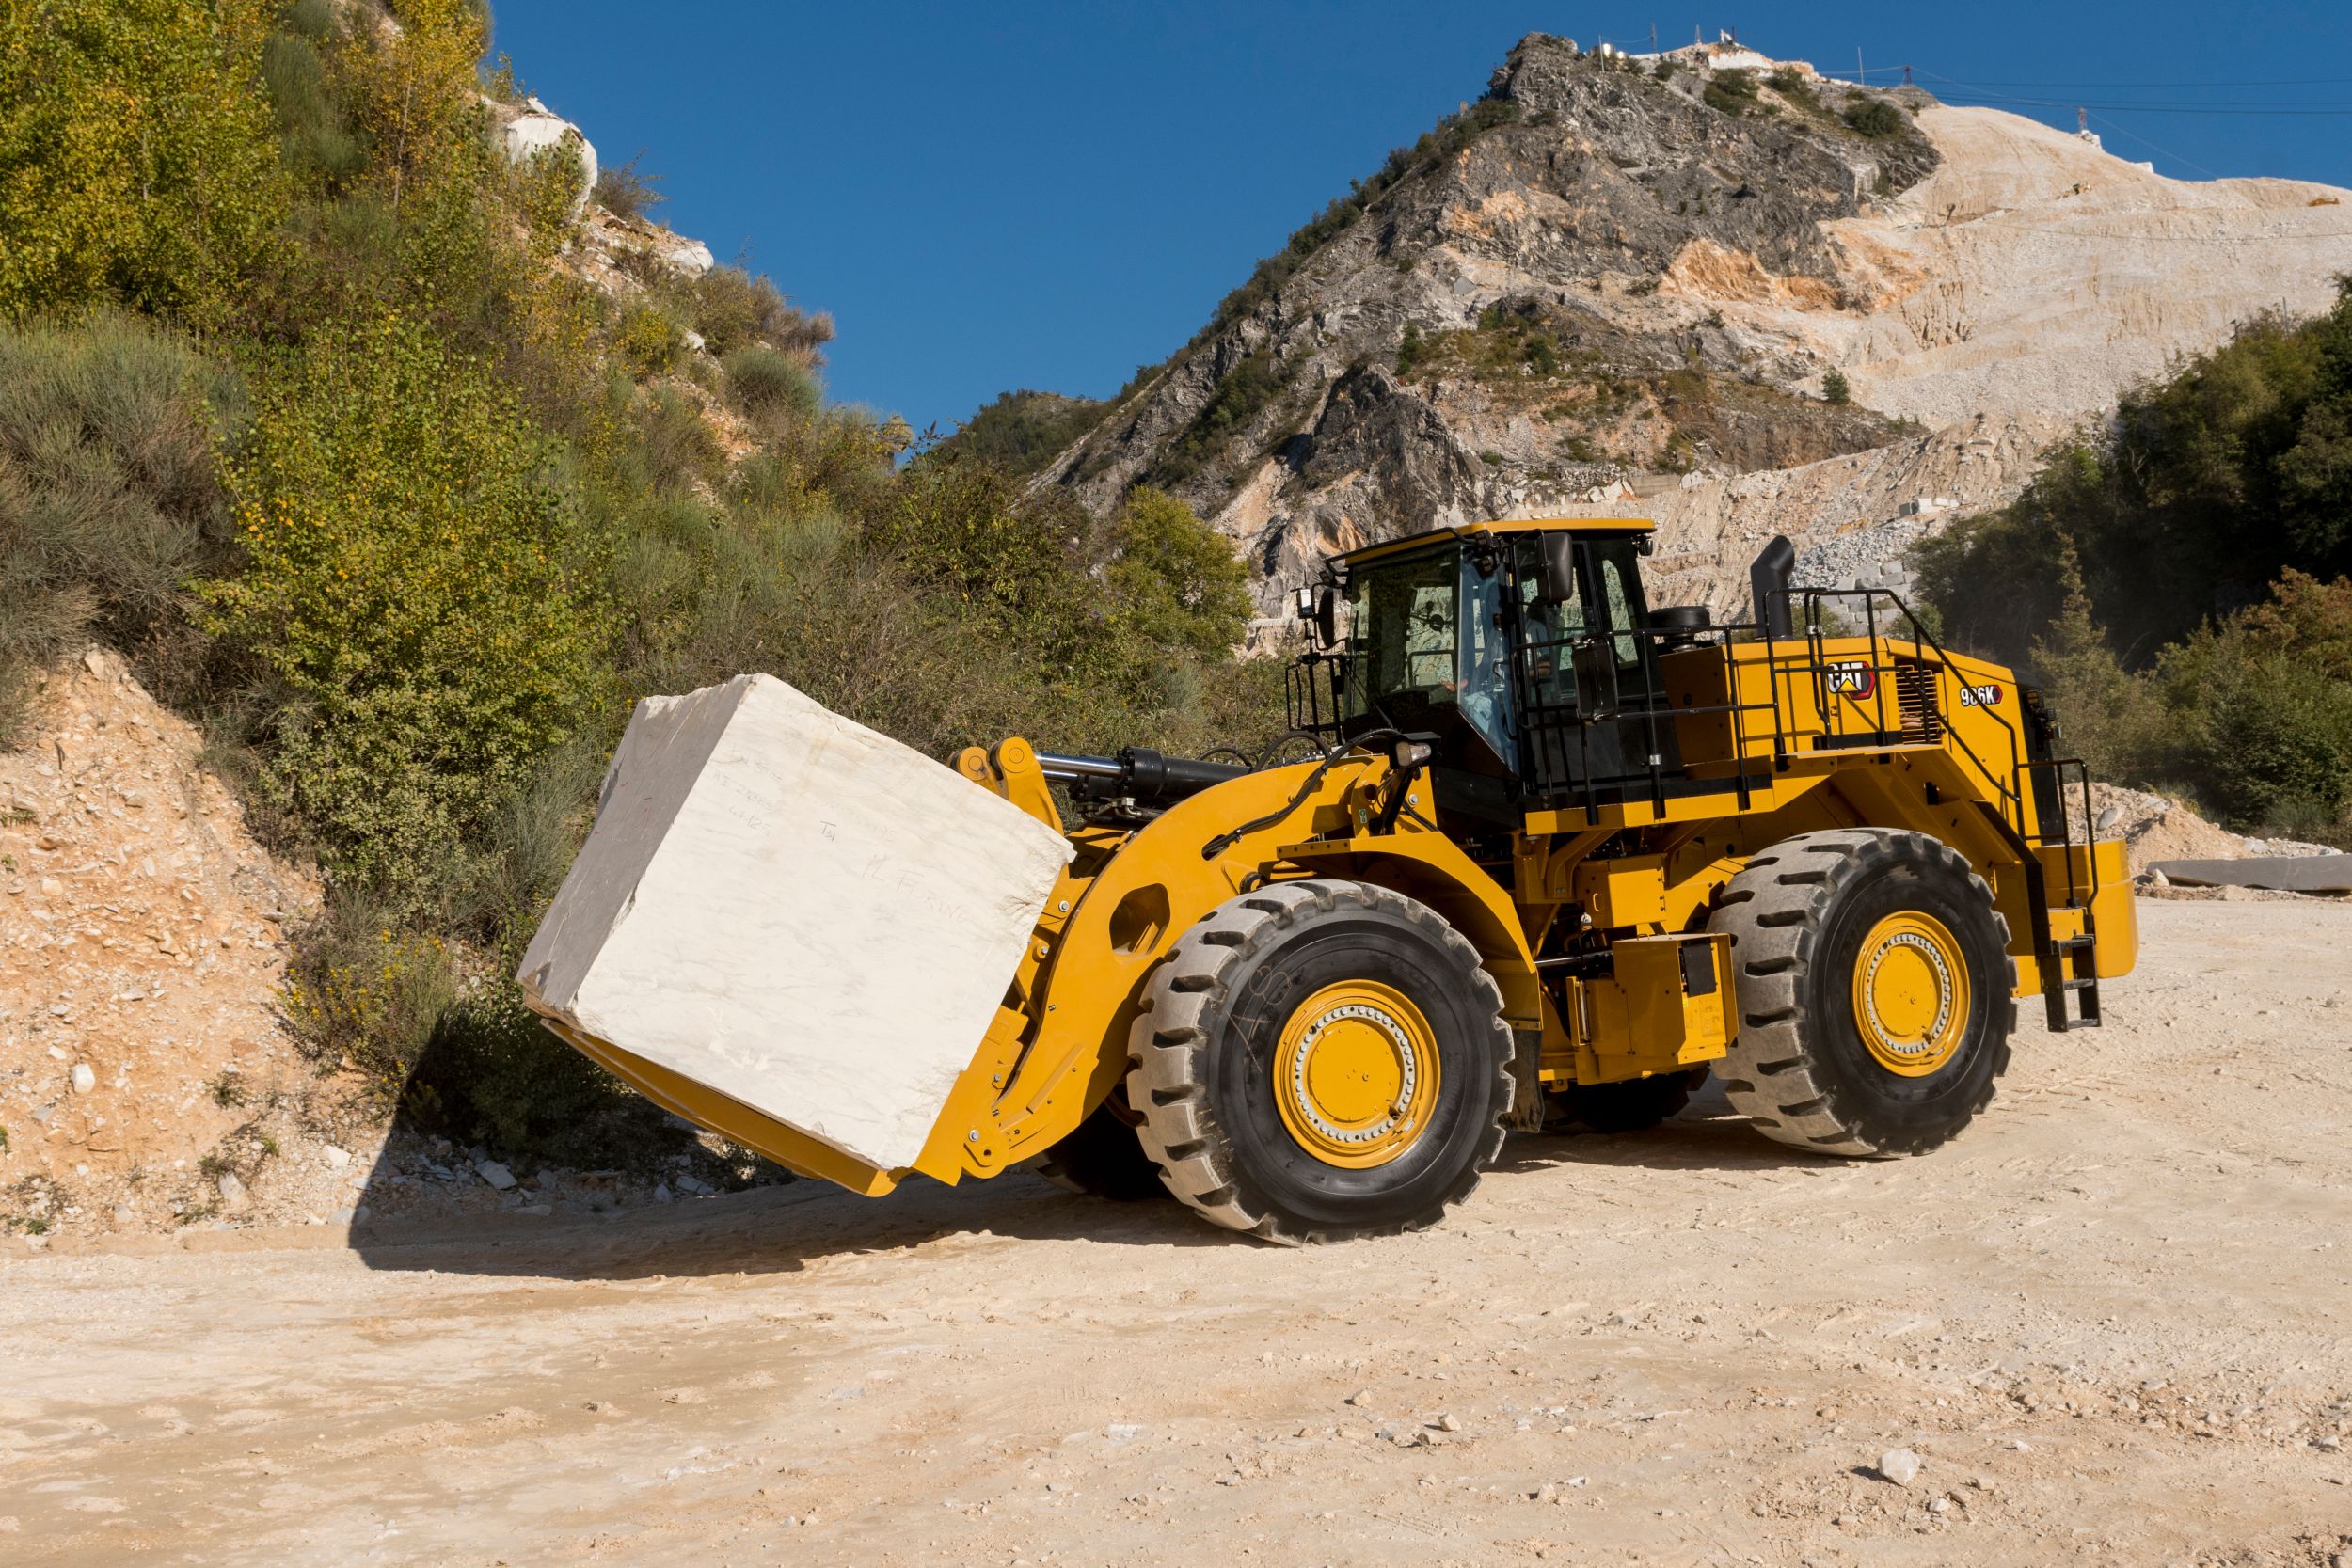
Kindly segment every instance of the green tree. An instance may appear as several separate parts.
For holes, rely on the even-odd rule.
[[[320,332],[292,359],[262,369],[252,436],[229,474],[246,569],[200,585],[208,629],[263,666],[281,687],[286,706],[262,773],[264,788],[315,832],[339,879],[416,895],[540,754],[570,736],[607,691],[593,554],[548,479],[547,444],[484,364],[454,354],[415,322],[389,316]]]
[[[1240,641],[1250,613],[1244,567],[1228,543],[1206,525],[1183,501],[1151,487],[1138,487],[1113,518],[1110,529],[1120,553],[1106,574],[1124,625],[1152,650],[1186,654],[1204,660],[1222,660]]]
[[[274,112],[261,86],[260,62],[269,8],[255,0],[14,0],[0,16],[0,317],[40,310],[79,311],[110,296],[142,309],[212,319],[227,306],[240,279],[262,259],[285,214],[287,193],[277,152]]]
[[[1832,366],[1824,374],[1822,384],[1822,395],[1825,403],[1841,407],[1851,403],[1851,384],[1841,370]]]

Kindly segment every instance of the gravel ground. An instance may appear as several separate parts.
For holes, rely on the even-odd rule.
[[[13,1563],[825,1564],[1111,1563],[2198,1564],[2328,1566],[2352,1551],[2352,907],[2318,901],[2146,901],[2141,972],[2107,989],[2108,1028],[2052,1037],[2030,1025],[1994,1108],[1941,1154],[1887,1164],[1811,1159],[1760,1140],[1716,1101],[1642,1136],[1519,1139],[1467,1208],[1438,1230],[1393,1241],[1285,1252],[1217,1233],[1163,1203],[1121,1208],[1068,1197],[1023,1177],[869,1202],[807,1183],[580,1220],[487,1212],[472,1219],[75,1241],[0,1254],[0,1558]]]

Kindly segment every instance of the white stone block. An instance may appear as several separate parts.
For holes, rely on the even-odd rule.
[[[1015,806],[898,742],[838,716],[776,678],[751,674],[681,697],[652,697],[639,704],[605,782],[595,829],[524,956],[518,978],[531,1006],[583,1033],[683,1075],[882,1169],[911,1165],[993,1019],[1070,847],[1066,839]]]

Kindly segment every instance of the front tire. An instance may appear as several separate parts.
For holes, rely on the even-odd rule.
[[[1952,847],[1926,835],[1883,829],[1801,834],[1756,855],[1724,890],[1709,929],[1732,935],[1739,1034],[1717,1069],[1732,1104],[1776,1141],[1823,1153],[1868,1157],[1922,1154],[1950,1140],[1989,1103],[2008,1062],[2015,1015],[2008,931],[1986,884]]]
[[[1501,1148],[1512,1093],[1512,1035],[1502,1015],[1502,996],[1469,942],[1428,907],[1384,888],[1320,879],[1276,884],[1229,900],[1184,933],[1152,976],[1131,1038],[1128,1101],[1141,1116],[1140,1143],[1174,1196],[1216,1225],[1292,1244],[1424,1228],[1467,1196]]]

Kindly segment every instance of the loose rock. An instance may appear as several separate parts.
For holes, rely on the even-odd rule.
[[[1908,1486],[1917,1476],[1923,1465],[1919,1455],[1905,1448],[1886,1450],[1881,1457],[1877,1465],[1878,1473],[1884,1479],[1899,1486]]]

